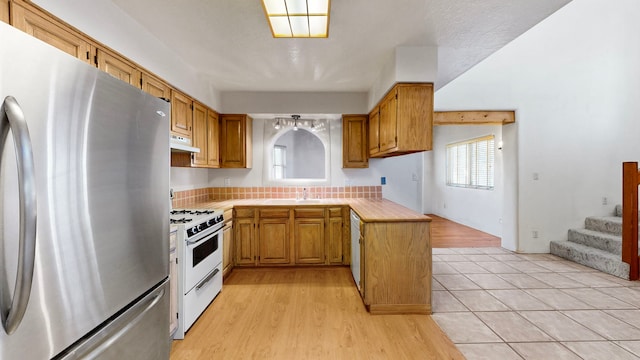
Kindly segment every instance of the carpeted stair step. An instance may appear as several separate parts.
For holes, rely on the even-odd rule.
[[[611,253],[619,256],[621,253],[622,240],[620,236],[613,235],[596,231],[585,229],[572,229],[568,231],[568,241],[591,247],[597,249]]]
[[[609,252],[598,249],[574,242],[568,241],[551,241],[550,246],[551,254],[561,257],[586,266],[617,276],[627,280],[629,276],[629,265],[621,261],[620,255],[616,255]]]
[[[621,236],[622,232],[622,218],[617,216],[599,217],[594,217],[587,217],[585,220],[585,225],[586,229],[600,232],[618,236]]]

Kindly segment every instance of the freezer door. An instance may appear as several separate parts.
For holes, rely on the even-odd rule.
[[[33,146],[37,218],[35,264],[31,293],[24,319],[10,336],[0,326],[0,359],[50,359],[93,330],[168,277],[169,191],[170,154],[169,143],[170,105],[0,22],[0,102],[8,96],[14,97],[24,113]],[[14,294],[18,269],[19,210],[18,182],[15,145],[10,132],[6,144],[1,150],[0,167],[0,290],[2,314],[6,314]]]
[[[148,360],[169,359],[170,339],[167,335],[167,330],[169,326],[169,320],[166,315],[169,307],[169,284],[167,280],[157,288],[134,304],[125,312],[116,318],[109,321],[95,333],[89,336],[55,358],[55,360],[77,360],[82,359],[121,360],[125,359]]]

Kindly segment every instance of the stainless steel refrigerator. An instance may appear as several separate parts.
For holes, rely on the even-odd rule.
[[[169,329],[168,263],[169,205],[168,201],[170,152],[169,143],[170,105],[0,22],[0,147],[0,307],[3,325],[0,329],[0,359],[168,359],[170,350]]]

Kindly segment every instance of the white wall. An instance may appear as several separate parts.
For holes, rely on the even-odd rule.
[[[431,201],[431,210],[435,214],[497,236],[502,237],[503,197],[503,151],[497,149],[498,142],[502,140],[502,125],[468,126],[448,126],[434,126],[434,137],[432,170],[431,199],[425,199],[425,202]],[[496,148],[495,153],[494,182],[494,189],[490,190],[446,186],[446,145],[489,135],[494,135]],[[513,150],[505,148],[504,152]]]
[[[265,92],[243,91],[222,92],[221,99],[223,106],[221,112],[226,113],[256,113],[279,114],[308,114],[312,113],[325,114],[359,114],[368,113],[366,92]]]
[[[215,109],[219,109],[221,105],[219,93],[203,75],[198,73],[176,53],[151,34],[143,27],[109,0],[34,0],[33,2],[102,43],[115,50],[154,73],[201,102]]]
[[[575,0],[437,92],[435,99],[435,109],[516,109],[517,128],[509,129],[509,134],[517,137],[518,184],[513,187],[517,192],[517,209],[517,221],[509,226],[517,230],[516,249],[525,252],[549,252],[549,241],[566,239],[567,228],[583,227],[584,216],[612,214],[614,204],[621,202],[621,162],[640,160],[639,134],[640,88],[637,84],[640,74],[640,22],[636,21],[640,13],[640,1]],[[533,239],[532,230],[538,230],[539,238]],[[602,197],[607,197],[609,205],[602,205]]]

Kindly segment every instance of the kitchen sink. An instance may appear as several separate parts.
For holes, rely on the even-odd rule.
[[[269,199],[264,202],[265,205],[287,205],[308,204],[319,204],[323,203],[323,199],[308,199],[304,200],[302,199],[298,200],[294,199]]]

